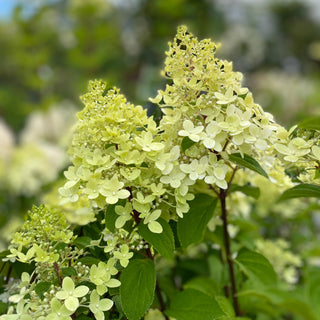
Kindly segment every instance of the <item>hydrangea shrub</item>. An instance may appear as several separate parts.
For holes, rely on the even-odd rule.
[[[219,46],[208,39],[200,41],[181,25],[167,52],[163,74],[167,79],[167,86],[150,100],[161,112],[161,117],[148,117],[146,110],[127,101],[117,88],[110,88],[101,80],[90,81],[88,93],[81,97],[85,107],[78,115],[69,152],[72,163],[66,171],[64,184],[47,196],[47,203],[31,210],[21,230],[13,235],[8,251],[2,253],[3,292],[1,296],[3,313],[0,319],[11,320],[130,319],[174,319],[178,320],[229,319],[293,319],[319,319],[315,303],[319,293],[311,290],[306,276],[306,287],[310,296],[302,297],[294,290],[305,261],[297,254],[290,251],[290,244],[282,239],[263,240],[261,230],[254,229],[251,221],[253,208],[259,212],[259,195],[268,192],[273,195],[269,206],[300,197],[320,198],[320,131],[318,119],[309,119],[288,130],[275,122],[272,115],[264,111],[254,100],[250,91],[242,85],[242,74],[233,70],[231,62],[219,59],[215,55]],[[312,276],[320,281],[320,270],[315,268],[309,271],[309,283]]]

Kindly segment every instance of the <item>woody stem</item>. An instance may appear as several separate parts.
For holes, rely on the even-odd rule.
[[[240,316],[240,309],[238,300],[236,282],[235,278],[235,274],[233,262],[231,254],[230,241],[230,236],[228,230],[228,222],[227,215],[226,202],[227,190],[221,189],[220,188],[219,200],[220,198],[221,208],[221,218],[223,222],[224,244],[225,244],[226,258],[228,266],[230,279],[231,283],[231,290],[234,308],[235,310],[236,316]]]

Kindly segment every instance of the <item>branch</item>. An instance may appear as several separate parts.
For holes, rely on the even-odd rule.
[[[213,191],[214,191],[215,194],[219,197],[220,197],[220,195],[216,189],[211,185],[209,185],[209,189]]]
[[[156,285],[155,289],[160,305],[160,310],[164,316],[166,320],[169,320],[169,318],[164,312],[164,311],[166,308],[166,306],[163,299],[160,288],[158,282],[159,281],[156,281]]]
[[[221,218],[223,222],[224,239],[226,254],[226,256],[229,272],[231,283],[231,290],[234,308],[235,310],[236,316],[240,316],[240,310],[237,293],[236,283],[232,257],[231,256],[230,241],[230,237],[228,231],[228,222],[227,217],[226,202],[227,190],[221,189],[220,188],[220,193],[219,197],[221,204]]]
[[[238,166],[235,167],[231,169],[233,169],[232,175],[228,183],[228,187],[227,190],[228,190],[234,178],[235,174],[238,169]]]
[[[57,263],[58,262],[54,262],[54,269],[58,279],[60,285],[62,285],[62,278],[60,276],[60,272],[59,267]]]

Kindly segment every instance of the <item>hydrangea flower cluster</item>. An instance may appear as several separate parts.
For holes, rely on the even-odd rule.
[[[279,132],[285,129],[274,122],[272,115],[263,111],[261,107],[253,101],[252,95],[247,88],[241,87],[242,73],[232,71],[232,62],[217,59],[214,54],[218,46],[209,39],[199,41],[182,26],[178,30],[178,34],[169,47],[163,73],[171,82],[164,91],[160,90],[156,98],[150,100],[159,105],[164,114],[159,126],[162,133],[162,139],[167,141],[166,148],[178,155],[174,161],[167,161],[164,165],[167,169],[162,171],[161,183],[168,184],[174,182],[175,193],[179,195],[179,200],[184,198],[190,186],[201,180],[210,186],[226,189],[232,173],[236,166],[230,161],[229,156],[234,153],[247,154],[260,161],[271,178],[275,181],[281,180],[284,175],[283,167],[275,165],[276,161],[273,145],[278,139]]]
[[[115,210],[119,216],[116,224],[117,228],[122,227],[126,221],[133,218],[135,212],[135,219],[143,219],[144,223],[155,232],[161,232],[161,225],[156,222],[161,212],[157,210],[155,200],[161,197],[165,192],[159,180],[160,171],[154,166],[155,159],[159,159],[161,150],[164,149],[164,144],[157,135],[158,129],[152,118],[148,118],[145,110],[140,106],[135,106],[127,102],[124,96],[116,89],[112,89],[106,92],[106,85],[101,81],[90,82],[89,93],[82,97],[86,106],[82,112],[78,114],[79,121],[76,127],[70,151],[74,164],[64,173],[68,180],[60,192],[66,199],[75,202],[81,199],[89,200],[93,207],[101,208],[118,203],[122,199],[129,199],[127,203],[122,207],[118,205]]]
[[[69,105],[52,106],[46,113],[33,112],[29,117],[25,126],[18,139],[19,144],[15,144],[15,138],[13,133],[0,118],[0,146],[2,151],[0,157],[0,173],[1,185],[13,195],[33,196],[37,196],[40,192],[43,186],[53,182],[57,179],[59,172],[64,169],[68,162],[65,151],[69,136],[69,130],[74,121],[73,116],[74,112],[74,108]]]
[[[109,288],[115,288],[120,286],[120,281],[112,277],[119,273],[116,267],[117,259],[105,257],[106,261],[101,261],[97,264],[87,265],[81,262],[80,258],[86,255],[83,249],[78,248],[74,242],[76,238],[70,229],[63,212],[47,208],[43,205],[33,208],[23,226],[21,231],[14,234],[10,247],[11,254],[6,257],[7,263],[17,260],[24,263],[36,265],[31,273],[23,272],[18,286],[14,283],[6,289],[11,292],[9,300],[12,304],[9,309],[7,315],[2,315],[0,319],[22,319],[27,320],[31,319],[48,320],[61,319],[68,320],[73,319],[78,307],[83,307],[92,312],[96,320],[104,320],[104,311],[109,310],[113,305],[113,301],[105,296]]]
[[[127,200],[123,207],[117,205],[116,212],[119,216],[116,223],[116,228],[121,228],[128,220],[134,220],[138,224],[142,219],[152,232],[159,233],[163,230],[157,218],[176,219],[188,211],[188,200],[192,200],[193,194],[189,190],[198,181],[204,181],[208,186],[226,189],[233,171],[236,167],[229,159],[230,154],[239,152],[243,155],[248,154],[258,159],[269,157],[264,163],[271,163],[266,169],[270,172],[275,171],[273,143],[278,140],[277,133],[281,127],[275,124],[270,114],[263,112],[262,108],[254,102],[250,92],[241,86],[242,74],[232,71],[232,63],[215,58],[216,45],[209,40],[199,41],[189,33],[185,27],[180,27],[177,34],[168,51],[163,73],[172,81],[152,102],[159,104],[164,115],[158,127],[152,118],[148,118],[144,109],[131,104],[114,88],[106,92],[106,85],[100,81],[91,82],[88,93],[82,98],[85,104],[84,110],[78,115],[79,121],[76,127],[70,152],[74,164],[64,173],[68,181],[59,191],[66,201],[89,200],[93,207],[102,208],[115,204],[122,199]]]
[[[106,226],[103,241],[108,242],[98,244],[107,252],[117,252],[124,257],[122,266],[126,266],[132,254],[130,250],[140,241],[135,228],[140,223],[146,224],[151,232],[162,233],[162,226],[157,219],[176,220],[189,210],[188,201],[193,200],[195,187],[200,183],[205,183],[207,189],[213,189],[217,192],[227,189],[237,167],[228,157],[235,153],[246,154],[260,161],[274,182],[286,181],[283,167],[278,164],[275,154],[274,143],[278,142],[285,129],[274,122],[272,116],[255,103],[249,90],[241,86],[242,74],[232,70],[232,63],[214,57],[218,45],[207,39],[199,41],[183,26],[178,28],[178,34],[169,46],[163,74],[171,81],[152,101],[162,109],[163,116],[158,126],[152,118],[148,118],[145,110],[128,102],[116,87],[108,90],[106,84],[101,81],[90,81],[89,92],[82,97],[85,107],[78,115],[79,121],[75,127],[70,152],[73,164],[65,173],[67,181],[59,191],[63,198],[61,204],[84,202],[88,214],[88,208],[104,209],[111,208],[116,217],[113,231]],[[87,224],[94,219],[91,212],[88,219],[83,218],[81,210],[72,211],[68,219],[73,222],[82,221]],[[123,228],[129,223],[133,224],[133,231],[129,232]]]
[[[282,133],[280,141],[274,145],[275,149],[280,153],[280,157],[284,164],[286,162],[288,169],[298,168],[299,172],[298,179],[305,183],[311,183],[320,185],[320,131],[318,130],[300,128],[295,126],[288,131]]]
[[[42,206],[33,208],[28,215],[28,220],[26,220],[21,230],[13,235],[9,248],[11,254],[6,257],[10,259],[16,259],[21,262],[25,263],[29,263],[33,261],[43,263],[55,263],[59,258],[56,248],[59,243],[69,244],[74,240],[73,233],[62,212],[50,210],[43,205]],[[52,246],[53,242],[57,245]],[[28,250],[25,252],[22,250]]]
[[[55,146],[47,144],[26,143],[19,146],[14,149],[11,155],[11,159],[6,171],[4,173],[4,183],[13,194],[21,194],[27,196],[36,195],[40,191],[42,186],[53,182],[57,178],[58,172],[64,168],[67,163],[65,156],[65,152],[61,149]]]
[[[274,240],[258,239],[255,243],[256,247],[259,252],[263,253],[272,264],[275,270],[279,277],[289,284],[295,284],[298,280],[298,268],[303,265],[301,258],[290,251],[289,244],[285,240],[281,239]]]
[[[45,195],[42,199],[44,203],[48,204],[50,207],[55,208],[55,207],[64,212],[65,217],[69,223],[82,226],[92,222],[96,221],[94,209],[91,204],[90,199],[83,197],[79,198],[77,202],[66,201],[62,201],[58,206],[59,200],[59,190],[66,181],[60,181],[55,184],[51,191]]]

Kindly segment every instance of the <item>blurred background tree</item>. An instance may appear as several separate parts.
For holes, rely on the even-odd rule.
[[[79,96],[85,89],[89,79],[98,78],[107,79],[111,85],[120,86],[131,101],[145,104],[148,96],[155,94],[156,88],[162,85],[159,73],[168,41],[175,33],[176,25],[185,24],[200,38],[207,37],[222,41],[222,53],[225,57],[234,61],[237,69],[246,72],[249,77],[247,83],[255,90],[255,72],[264,72],[276,69],[289,75],[298,75],[298,81],[307,78],[318,78],[320,63],[319,42],[320,36],[319,19],[313,15],[315,8],[306,2],[286,1],[244,1],[182,0],[167,1],[161,0],[148,1],[144,0],[66,0],[46,1],[13,1],[16,5],[11,13],[3,17],[0,26],[0,45],[1,49],[0,72],[0,114],[16,132],[22,129],[27,115],[37,109],[47,109],[53,103],[68,100],[79,106]],[[282,109],[278,102],[274,110]],[[259,82],[258,89],[264,90]],[[281,117],[281,111],[277,116]]]
[[[165,86],[160,74],[168,41],[174,37],[177,25],[186,24],[192,32],[200,38],[208,37],[223,43],[218,56],[235,61],[235,69],[245,73],[245,82],[264,109],[273,113],[279,122],[288,126],[311,113],[319,113],[320,99],[320,29],[320,6],[318,1],[224,0],[43,0],[35,1],[3,0],[0,4],[0,119],[0,226],[8,222],[9,217],[19,216],[37,200],[61,174],[67,163],[63,155],[66,149],[66,133],[72,122],[74,111],[83,108],[78,96],[84,93],[90,79],[103,78],[112,86],[120,87],[130,101],[151,108],[148,98],[156,95],[156,90]]]
[[[2,84],[0,89],[1,115],[16,132],[21,129],[28,114],[37,108],[46,109],[53,103],[67,99],[79,105],[79,96],[85,89],[89,79],[100,78],[107,79],[111,85],[116,85],[122,88],[129,98],[140,103],[145,103],[149,95],[154,94],[161,81],[159,73],[168,41],[175,33],[177,24],[187,23],[201,37],[209,35],[214,31],[219,34],[224,27],[223,15],[216,10],[214,4],[204,0],[196,1],[187,0],[169,1],[154,1],[60,0],[56,1],[43,1],[37,6],[24,2],[14,8],[11,18],[1,22],[0,31],[1,60],[0,65],[0,80]]]

